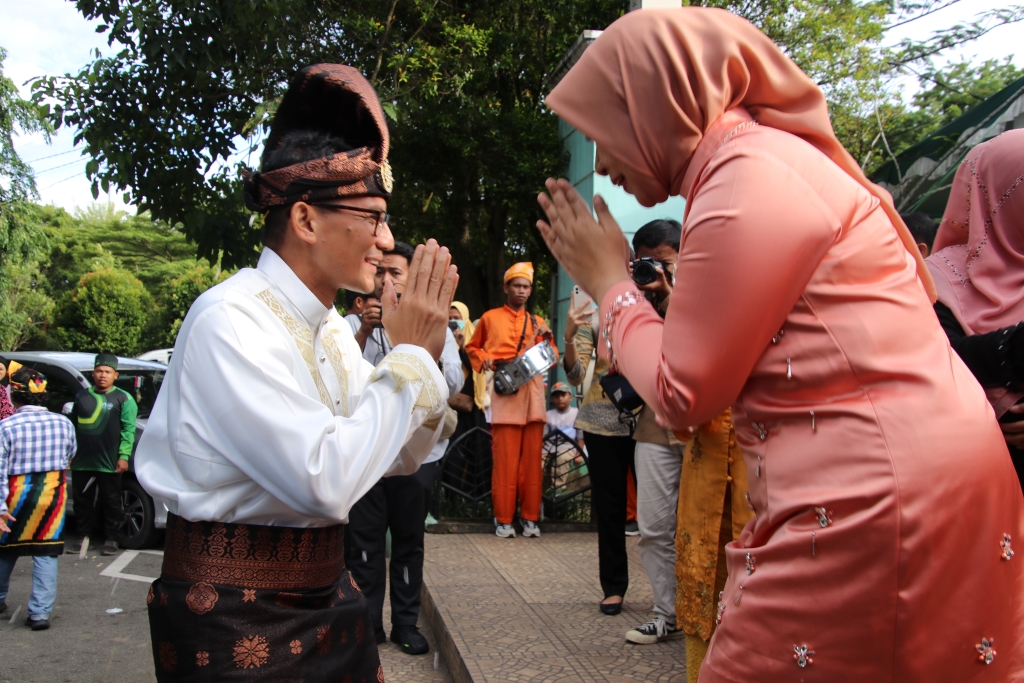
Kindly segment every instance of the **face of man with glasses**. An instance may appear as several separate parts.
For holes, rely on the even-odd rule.
[[[329,278],[332,286],[359,291],[374,291],[374,275],[385,251],[392,248],[394,243],[388,223],[387,202],[381,197],[360,196],[339,198],[334,200],[309,205],[311,222],[316,241],[316,248],[311,251],[317,270],[325,278]]]

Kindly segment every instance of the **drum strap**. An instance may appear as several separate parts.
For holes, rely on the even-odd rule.
[[[523,347],[527,330],[527,323],[531,321],[535,331],[537,326],[533,313],[526,312],[526,316],[524,316],[524,326],[514,357],[518,357],[522,348]]]

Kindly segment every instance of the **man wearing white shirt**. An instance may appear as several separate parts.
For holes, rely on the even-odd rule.
[[[391,189],[387,127],[374,90],[354,68],[323,63],[300,70],[280,103],[264,153],[260,172],[245,177],[246,206],[264,213],[265,248],[255,269],[245,269],[197,299],[183,322],[163,385],[136,454],[136,472],[143,486],[170,511],[162,573],[147,597],[157,681],[233,680],[246,670],[261,681],[383,679],[365,601],[344,565],[343,528],[352,505],[384,475],[412,473],[435,445],[443,422],[447,386],[436,364],[444,345],[447,314],[458,278],[447,251],[432,241],[416,251],[401,306],[392,287],[385,288],[383,321],[396,351],[376,368],[364,361],[348,323],[332,307],[339,288],[369,291],[383,251],[393,247],[386,211]]]
[[[377,644],[384,643],[383,608],[387,580],[390,575],[391,639],[407,654],[425,654],[430,648],[416,626],[419,614],[424,554],[424,517],[426,489],[432,486],[437,463],[443,457],[448,443],[447,439],[438,442],[415,474],[384,478],[371,488],[352,509],[346,532],[347,563],[369,603]],[[407,244],[397,241],[392,249],[385,252],[375,276],[375,290],[379,295],[389,284],[399,293],[405,291],[414,250]],[[458,346],[450,329],[446,328],[446,339],[441,358],[444,377],[450,395],[457,393],[465,381]],[[369,326],[367,320],[372,316],[364,316],[363,328],[366,336],[363,358],[373,365],[379,364],[394,351],[382,328]],[[385,561],[386,532],[391,529],[391,557],[389,570]]]

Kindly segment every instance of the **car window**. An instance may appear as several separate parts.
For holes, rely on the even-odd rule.
[[[46,407],[52,412],[61,413],[63,408],[66,403],[72,402],[77,392],[82,388],[71,374],[61,368],[40,362],[24,362],[25,367],[31,367],[46,376],[47,382],[47,397]]]
[[[138,405],[138,418],[149,418],[165,373],[158,370],[121,370],[115,382],[115,386],[127,392],[133,397]]]

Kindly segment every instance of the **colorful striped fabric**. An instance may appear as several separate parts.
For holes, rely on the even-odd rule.
[[[0,534],[0,555],[33,555],[37,556],[58,555],[63,553],[63,536],[67,499],[65,471],[53,471],[14,475],[9,478],[8,510],[16,521],[8,523],[12,532]]]

